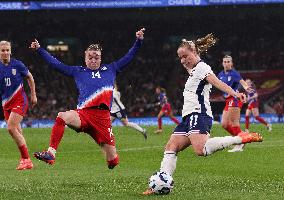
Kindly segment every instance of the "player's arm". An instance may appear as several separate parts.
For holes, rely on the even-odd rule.
[[[30,48],[36,50],[36,51],[50,67],[51,67],[68,76],[72,76],[73,75],[74,67],[71,67],[64,64],[58,60],[48,53],[45,49],[41,48],[39,43],[36,39],[31,43]]]
[[[246,102],[246,95],[242,93],[239,93],[235,91],[229,86],[217,78],[214,73],[212,73],[207,76],[206,75],[206,80],[211,84],[220,90],[232,96],[239,98],[242,102]]]
[[[250,92],[252,92],[253,89],[246,83],[246,80],[245,82],[242,78],[239,82],[241,84],[245,91]]]
[[[37,103],[37,99],[35,87],[35,82],[33,77],[31,73],[29,71],[26,76],[26,79],[28,83],[30,89],[31,101],[31,107],[34,107]]]
[[[115,62],[116,64],[116,70],[119,71],[120,71],[129,64],[137,52],[140,47],[141,47],[143,39],[144,39],[144,34],[145,28],[142,28],[142,29],[136,32],[136,40],[133,46],[132,47],[128,52],[128,53],[121,58],[117,61]]]

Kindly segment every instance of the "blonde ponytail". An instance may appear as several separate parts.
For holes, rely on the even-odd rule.
[[[179,48],[185,46],[192,50],[195,50],[199,55],[205,52],[206,53],[208,52],[206,51],[216,43],[218,39],[211,33],[209,34],[208,34],[204,37],[200,38],[195,41],[191,41],[184,39],[182,39],[181,44],[180,43]]]

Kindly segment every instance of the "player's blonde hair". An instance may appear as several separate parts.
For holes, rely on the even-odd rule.
[[[208,52],[206,51],[216,43],[218,39],[211,33],[209,35],[208,33],[205,37],[199,38],[196,41],[192,40],[194,41],[183,39],[182,39],[181,43],[178,48],[185,47],[186,47],[192,50],[195,50],[197,53],[199,55],[205,52],[206,53]]]
[[[0,41],[0,45],[7,45],[11,46],[11,43],[8,41],[2,40],[4,41]]]
[[[156,87],[163,93],[166,93],[166,89],[160,86]]]

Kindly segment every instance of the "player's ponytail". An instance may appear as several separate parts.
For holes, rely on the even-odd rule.
[[[162,93],[166,93],[166,89],[161,87],[160,88],[160,89]]]
[[[199,55],[205,52],[206,53],[208,52],[206,51],[216,43],[218,39],[211,33],[209,34],[208,34],[204,37],[200,38],[195,41],[189,41],[185,39],[182,39],[182,41],[180,45],[179,44],[179,48],[185,46],[192,50],[195,50]]]

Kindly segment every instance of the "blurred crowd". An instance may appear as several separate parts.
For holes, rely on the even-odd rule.
[[[283,122],[283,118],[284,110],[283,105],[284,107],[284,89],[283,91],[277,94],[271,98],[264,104],[264,112],[267,113],[277,114],[278,118],[278,122]]]
[[[34,76],[38,98],[38,105],[29,114],[30,119],[54,119],[58,112],[76,108],[78,92],[72,79],[64,76],[48,67],[44,62],[28,49],[29,43],[36,37],[44,48],[53,39],[66,39],[72,42],[70,50],[66,52],[61,51],[53,52],[54,56],[66,64],[75,65],[84,65],[84,50],[90,43],[99,42],[103,47],[103,63],[109,63],[123,56],[131,46],[135,39],[135,31],[142,27],[146,28],[144,44],[138,54],[128,68],[118,75],[117,80],[119,89],[122,95],[122,100],[126,107],[129,116],[153,116],[157,115],[159,108],[155,106],[156,98],[155,90],[156,86],[161,86],[167,89],[167,94],[175,114],[180,114],[183,102],[182,92],[187,75],[176,55],[176,50],[182,38],[194,39],[212,32],[219,38],[218,44],[210,49],[203,59],[212,66],[213,71],[217,74],[222,70],[221,62],[223,55],[228,54],[233,55],[236,70],[252,70],[283,69],[284,63],[284,14],[278,6],[263,7],[227,7],[193,8],[180,8],[101,10],[57,11],[50,11],[32,12],[26,11],[0,12],[1,23],[5,30],[1,31],[0,36],[1,40],[10,40],[12,44],[13,57],[23,61],[28,67]],[[283,107],[283,95],[280,101]]]

